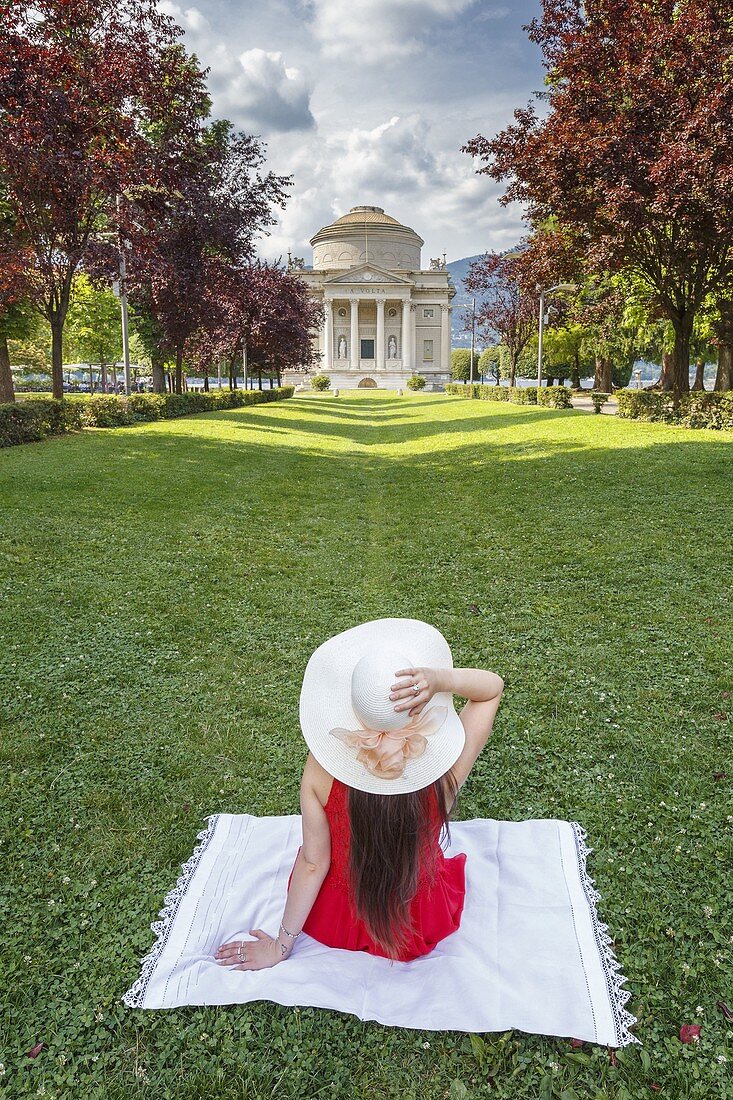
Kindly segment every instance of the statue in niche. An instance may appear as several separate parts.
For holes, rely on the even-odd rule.
[[[337,359],[347,359],[347,344],[346,337],[342,335],[338,338],[337,347]]]
[[[388,339],[388,359],[397,359],[397,341],[395,335],[390,335]]]

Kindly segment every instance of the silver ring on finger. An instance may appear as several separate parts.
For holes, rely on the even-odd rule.
[[[421,690],[418,683],[414,683],[412,689],[415,695],[419,694],[420,690]]]

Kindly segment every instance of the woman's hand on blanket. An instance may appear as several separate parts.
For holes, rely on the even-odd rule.
[[[229,943],[221,944],[214,957],[219,965],[229,966],[242,970],[256,970],[274,966],[285,957],[282,952],[277,938],[273,938],[260,929],[250,930],[250,934],[258,938],[254,940],[236,940]]]

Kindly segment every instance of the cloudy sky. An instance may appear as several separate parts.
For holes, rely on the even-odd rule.
[[[520,207],[501,208],[497,200],[502,188],[475,171],[476,164],[459,148],[478,132],[491,137],[511,120],[514,107],[523,106],[544,86],[540,52],[521,27],[541,11],[539,0],[285,0],[198,0],[195,7],[162,0],[161,5],[185,30],[185,43],[210,70],[209,81],[215,114],[264,139],[270,168],[293,177],[288,206],[259,249],[266,258],[286,257],[289,250],[311,262],[309,239],[321,226],[358,204],[378,205],[424,237],[423,264],[446,250],[448,261],[513,244],[524,231]]]

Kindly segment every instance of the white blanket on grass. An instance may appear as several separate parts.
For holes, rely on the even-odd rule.
[[[313,1006],[345,1012],[383,1024],[433,1031],[493,1032],[516,1028],[529,1033],[569,1037],[616,1047],[640,1041],[628,1029],[637,1021],[623,1006],[632,994],[620,988],[625,981],[613,953],[607,926],[599,921],[595,906],[600,897],[586,871],[585,830],[576,822],[551,819],[514,821],[479,819],[451,823],[451,841],[445,856],[466,852],[466,896],[460,928],[422,958],[402,963],[360,952],[325,947],[303,932],[288,959],[272,968],[248,972],[218,965],[213,956],[221,942],[249,938],[249,928],[262,928],[275,936],[283,913],[289,875],[302,839],[300,815],[261,817],[220,813],[207,817],[208,825],[152,928],[157,940],[141,963],[141,975],[121,999],[130,1008],[163,1009],[186,1005],[221,1005],[266,1000],[289,1006]]]

